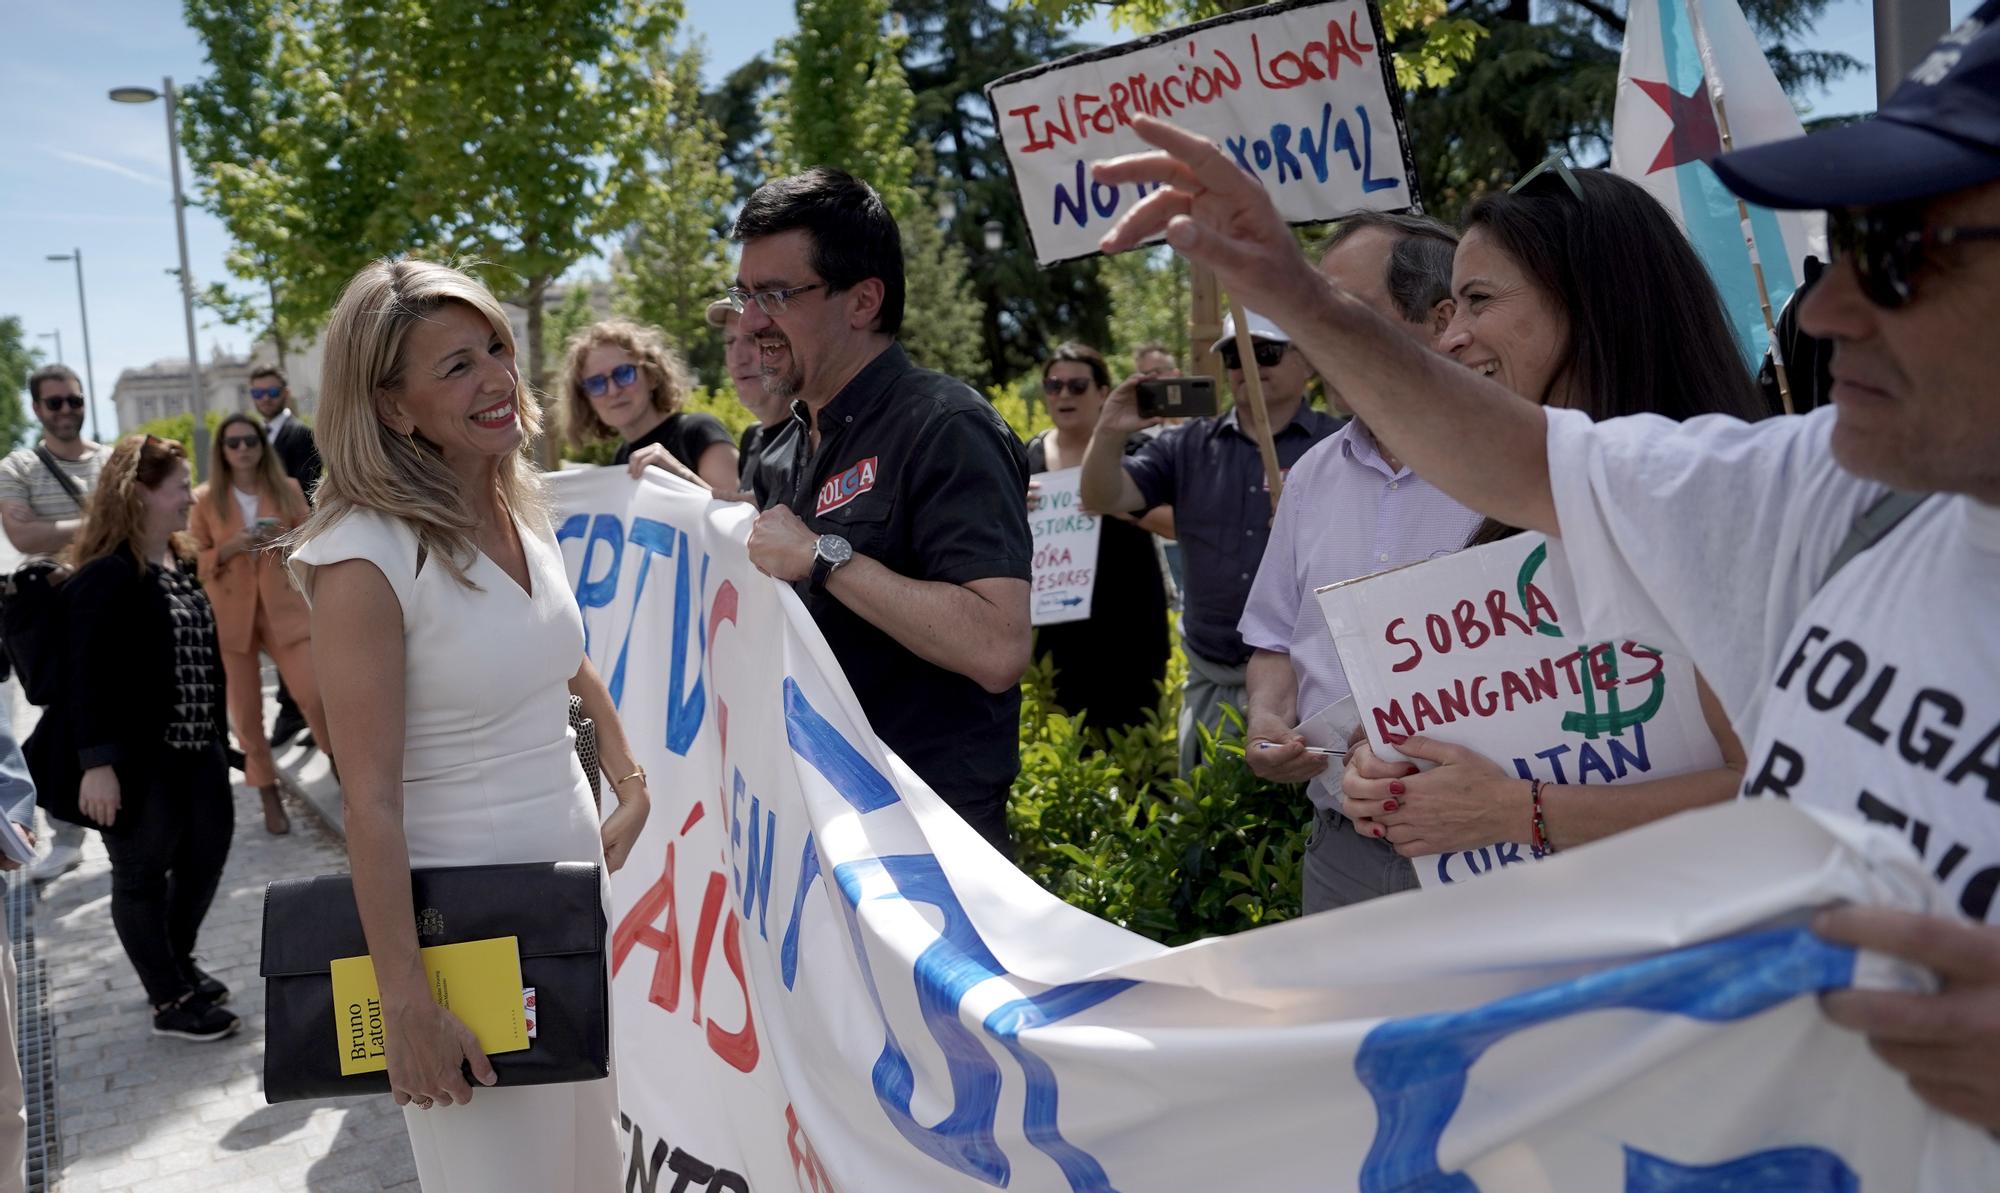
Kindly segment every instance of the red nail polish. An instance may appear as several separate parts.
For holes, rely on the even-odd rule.
[[[1391,781],[1388,788],[1391,795],[1401,795],[1405,793],[1405,786],[1399,781]]]
[[[1384,802],[1384,808],[1385,812],[1393,812],[1399,809],[1399,803],[1394,799],[1389,799]]]
[[[1384,837],[1385,829],[1379,826],[1374,829],[1374,836],[1378,838]]]

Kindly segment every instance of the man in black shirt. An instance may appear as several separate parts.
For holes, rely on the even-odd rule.
[[[1026,464],[1020,443],[987,401],[963,383],[913,365],[895,339],[903,316],[904,282],[899,230],[874,189],[840,171],[821,168],[765,184],[743,206],[732,235],[743,246],[733,296],[741,310],[739,329],[757,345],[763,386],[772,397],[791,402],[792,417],[768,437],[752,481],[760,508],[747,548],[757,568],[798,588],[879,735],[953,808],[1004,854],[1012,855],[1004,803],[1018,767],[1018,683],[1030,659],[1030,536],[1025,506]]]

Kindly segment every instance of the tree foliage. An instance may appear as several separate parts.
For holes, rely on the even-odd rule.
[[[484,0],[187,0],[188,20],[204,41],[214,73],[192,89],[184,123],[204,202],[223,219],[238,247],[231,270],[254,280],[265,266],[280,279],[273,321],[283,325],[292,313],[308,326],[323,319],[345,278],[372,257],[399,252],[490,262],[488,285],[528,309],[528,377],[543,389],[542,294],[604,235],[630,222],[648,169],[652,130],[665,104],[665,82],[649,69],[644,52],[669,40],[682,14],[679,0],[542,0],[534,5],[493,5]]]
[[[41,352],[28,344],[22,320],[19,316],[0,316],[0,450],[10,450],[24,439],[34,423],[27,406],[26,381],[41,361]]]
[[[914,100],[899,55],[905,38],[898,29],[887,27],[886,0],[797,0],[797,33],[780,42],[778,62],[788,81],[769,111],[771,174],[784,176],[814,166],[838,167],[874,186],[900,221],[910,217],[918,198],[908,189],[918,160],[907,131]]]
[[[1454,0],[1453,9],[1490,32],[1485,46],[1442,86],[1409,96],[1408,125],[1429,208],[1452,219],[1482,191],[1504,184],[1553,152],[1567,152],[1586,165],[1608,161],[1620,55],[1625,31],[1624,4],[1583,0]],[[1743,10],[1764,43],[1766,56],[1780,84],[1793,93],[1838,77],[1858,65],[1846,55],[1787,49],[1783,42],[1806,33],[1828,0],[1744,0]]]
[[[949,228],[972,265],[989,386],[999,386],[1040,363],[1052,345],[1069,338],[1104,346],[1108,333],[1109,302],[1095,259],[1042,269],[1036,265],[1003,148],[982,93],[986,82],[1085,48],[1037,12],[989,0],[893,0],[908,33],[902,57],[916,101],[911,118],[911,139],[932,148],[934,194],[949,196],[956,213]],[[997,253],[984,247],[989,223],[999,224],[1002,244]]]
[[[906,292],[906,319],[900,338],[915,363],[976,384],[988,374],[981,332],[982,307],[972,284],[964,251],[942,226],[933,206],[919,203],[912,215],[900,222],[905,258]]]
[[[718,166],[716,150],[723,138],[704,102],[700,81],[704,56],[698,44],[679,50],[660,46],[650,56],[665,94],[665,115],[655,129],[652,156],[656,163],[635,199],[633,222],[625,235],[614,275],[614,303],[622,313],[661,328],[701,376],[718,376],[723,363],[719,336],[706,323],[706,307],[725,290],[732,274],[726,210],[735,196],[735,182]]]
[[[1104,350],[1124,359],[1113,359],[1114,372],[1127,372],[1130,366],[1129,354],[1142,345],[1155,342],[1165,344],[1182,364],[1189,361],[1188,307],[1189,299],[1189,273],[1186,260],[1170,250],[1159,246],[1150,249],[1130,251],[1104,260],[1101,274],[1110,298],[1110,334]]]

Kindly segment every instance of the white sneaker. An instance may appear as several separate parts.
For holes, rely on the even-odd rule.
[[[81,862],[81,850],[79,846],[63,843],[55,843],[48,852],[26,867],[24,873],[33,881],[41,883],[50,881],[76,868]]]

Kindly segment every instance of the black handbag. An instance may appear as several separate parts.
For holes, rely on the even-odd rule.
[[[490,1055],[500,1086],[562,1083],[602,1078],[609,1074],[609,998],[599,864],[586,862],[541,862],[413,870],[412,887],[420,948],[514,935],[518,940],[523,985],[536,989],[537,1035],[526,1050]],[[368,953],[348,874],[276,881],[267,886],[260,971],[265,980],[265,1095],[268,1102],[385,1093],[390,1087],[387,1072],[341,1076],[330,962]]]

